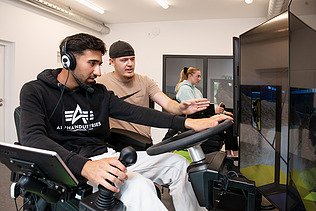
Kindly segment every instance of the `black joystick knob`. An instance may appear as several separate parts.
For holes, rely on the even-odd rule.
[[[95,203],[96,207],[100,209],[101,210],[115,210],[119,211],[120,210],[125,210],[124,207],[125,207],[123,203],[115,198],[114,195],[115,193],[105,188],[101,185],[98,186],[99,190],[99,194]],[[135,149],[129,146],[123,149],[120,154],[119,159],[120,162],[127,167],[135,163],[137,159],[137,155]],[[110,184],[114,185],[113,183]]]
[[[122,149],[122,150],[119,157],[119,161],[125,166],[127,167],[132,165],[135,164],[135,163],[137,159],[137,155],[135,149],[129,146]]]

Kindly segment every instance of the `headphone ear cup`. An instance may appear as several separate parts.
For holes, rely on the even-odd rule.
[[[71,53],[63,53],[61,57],[61,61],[62,65],[65,69],[72,70],[74,70],[76,66],[76,60],[73,54]]]

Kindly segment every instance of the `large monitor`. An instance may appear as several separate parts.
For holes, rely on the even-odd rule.
[[[316,124],[316,41],[316,30],[305,23],[300,17],[316,20],[316,10],[311,10],[315,14],[302,15],[298,16],[292,13],[290,9],[241,35],[240,36],[240,84],[238,88],[240,103],[239,107],[240,115],[239,129],[240,133],[240,172],[250,180],[254,180],[259,191],[272,203],[281,210],[316,210]],[[316,0],[309,0],[307,4],[301,6],[316,8]]]

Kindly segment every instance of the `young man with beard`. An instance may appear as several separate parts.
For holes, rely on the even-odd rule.
[[[174,202],[177,210],[196,210],[200,209],[187,177],[186,168],[188,164],[182,157],[169,153],[156,156],[149,156],[144,152],[137,152],[137,163],[127,168],[118,160],[118,154],[113,149],[106,147],[109,135],[109,117],[146,125],[157,127],[181,129],[186,128],[198,131],[215,126],[221,121],[230,117],[223,115],[219,115],[213,118],[201,119],[197,120],[180,117],[127,103],[116,96],[103,85],[96,83],[95,79],[101,75],[102,57],[106,51],[104,42],[98,38],[88,34],[80,33],[65,38],[60,45],[62,68],[44,70],[38,75],[37,79],[24,84],[20,92],[21,122],[21,145],[50,150],[57,152],[68,167],[78,179],[85,179],[96,185],[100,184],[111,191],[116,192],[129,211],[150,210],[167,210],[156,195],[156,191],[152,182],[166,183],[170,184]]]

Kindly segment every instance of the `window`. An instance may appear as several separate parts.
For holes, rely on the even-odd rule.
[[[163,55],[163,92],[167,94],[171,98],[175,99],[175,87],[179,80],[180,73],[183,67],[196,67],[200,69],[202,73],[202,79],[196,88],[200,89],[204,97],[208,98],[212,103],[218,103],[223,102],[227,108],[233,108],[233,56],[209,56],[187,55]]]

